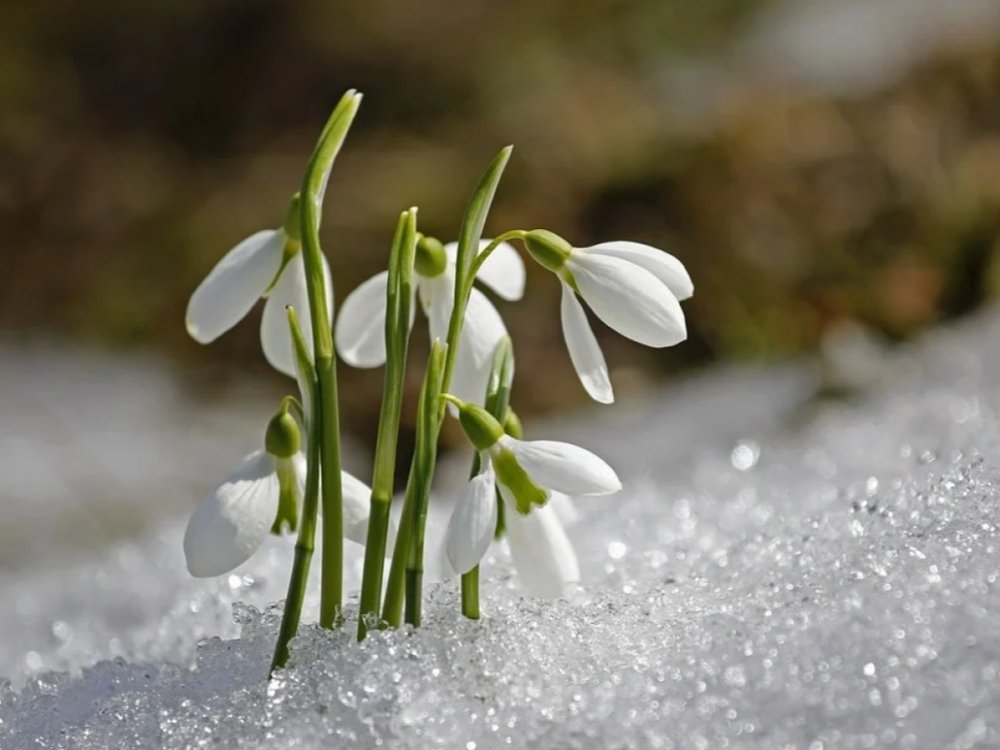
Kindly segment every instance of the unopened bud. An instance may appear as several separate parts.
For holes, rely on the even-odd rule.
[[[550,231],[542,229],[528,231],[523,240],[526,248],[535,260],[544,267],[553,272],[559,272],[571,255],[572,247],[567,241]]]
[[[446,394],[444,398],[454,404],[459,410],[459,421],[468,438],[477,451],[485,451],[494,446],[504,435],[503,426],[487,411],[481,407],[461,400],[453,396]]]
[[[269,423],[265,435],[265,448],[268,453],[279,458],[288,458],[298,453],[301,445],[301,435],[298,424],[292,415],[283,410],[274,416]]]
[[[432,237],[421,235],[417,242],[414,263],[414,268],[419,275],[428,278],[434,278],[445,271],[447,264],[447,255],[443,245],[440,241]]]

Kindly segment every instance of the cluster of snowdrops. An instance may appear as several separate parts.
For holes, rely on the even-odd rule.
[[[269,533],[296,533],[295,554],[272,669],[284,665],[300,619],[317,533],[321,535],[320,625],[333,628],[343,622],[343,539],[366,545],[357,628],[361,639],[370,628],[420,624],[426,518],[441,426],[446,417],[457,418],[475,452],[470,481],[453,509],[444,538],[444,557],[461,581],[462,611],[469,618],[479,618],[479,563],[494,540],[505,539],[527,594],[553,598],[579,577],[576,557],[563,525],[573,496],[612,494],[622,488],[615,472],[605,461],[583,448],[563,442],[523,439],[521,423],[508,404],[514,376],[513,349],[500,315],[477,281],[504,300],[517,301],[524,292],[525,268],[517,243],[561,284],[561,321],[568,353],[585,391],[598,402],[611,403],[614,397],[605,360],[580,300],[612,329],[648,347],[668,347],[686,339],[685,319],[679,303],[694,291],[684,265],[663,250],[619,240],[579,249],[548,230],[513,230],[482,240],[489,208],[511,151],[505,147],[488,167],[470,199],[455,242],[445,244],[417,231],[415,207],[400,214],[386,270],[351,292],[334,317],[332,277],[319,240],[322,203],[329,175],[362,98],[349,90],[334,109],[310,158],[300,191],[292,197],[281,228],[254,233],[227,253],[191,295],[186,329],[197,342],[209,343],[238,323],[261,298],[266,299],[261,326],[263,354],[276,369],[298,380],[298,395],[285,396],[263,432],[263,445],[201,502],[190,519],[183,543],[188,568],[195,577],[223,575],[248,559]],[[371,486],[341,470],[336,354],[352,367],[386,366]],[[427,318],[431,344],[417,408],[416,444],[397,528],[391,510],[407,348],[417,306]]]

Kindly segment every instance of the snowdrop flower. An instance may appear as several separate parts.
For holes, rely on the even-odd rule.
[[[524,237],[526,248],[538,262],[558,276],[562,284],[561,318],[564,337],[574,367],[587,393],[599,403],[612,403],[614,397],[604,357],[577,296],[581,297],[604,323],[627,338],[651,347],[662,348],[680,343],[687,338],[685,318],[679,302],[692,296],[693,284],[683,264],[672,255],[644,244],[624,241],[608,242],[585,248],[575,248],[559,236],[545,230],[533,230]]]
[[[210,492],[198,506],[189,520],[183,543],[188,570],[194,577],[212,577],[226,573],[246,561],[263,542],[269,531],[276,534],[295,530],[306,478],[306,461],[300,450],[299,430],[292,416],[284,411],[273,418],[266,431],[265,448],[249,454],[238,469]],[[370,489],[362,482],[346,472],[342,472],[345,537],[363,545],[367,537]]]
[[[507,540],[518,575],[529,595],[550,598],[563,594],[567,584],[580,578],[575,554],[551,499],[555,492],[573,495],[601,495],[619,491],[621,484],[614,470],[595,454],[572,444],[554,441],[523,441],[505,434],[500,424],[484,409],[449,396],[448,400],[458,407],[461,424],[480,456],[482,471],[469,482],[450,519],[445,535],[445,548],[450,564],[457,573],[464,574],[478,564],[492,541],[497,521],[497,490],[505,504],[505,523]]]
[[[336,322],[335,337],[337,348],[343,360],[355,367],[377,367],[385,362],[386,356],[384,336],[387,272],[382,272],[364,282],[345,299]],[[463,399],[481,403],[485,391],[495,346],[507,332],[498,312],[484,293],[473,287],[468,303],[451,382],[451,390]],[[431,340],[446,340],[453,304],[457,243],[442,244],[433,238],[421,237],[418,243],[415,261],[415,292],[428,319]],[[525,271],[523,262],[516,250],[508,243],[500,243],[483,264],[476,276],[504,300],[519,300],[524,292]],[[490,242],[484,239],[480,244],[480,253]]]
[[[298,196],[292,200],[284,227],[278,229],[259,231],[240,242],[223,257],[192,294],[187,308],[186,325],[189,335],[201,344],[210,343],[241,321],[260,298],[266,299],[261,325],[261,343],[265,357],[274,368],[294,378],[296,371],[295,358],[291,342],[285,310],[288,305],[301,312],[300,325],[310,351],[313,344],[305,270],[300,241],[297,237]],[[332,314],[332,285],[328,263],[324,256],[323,261],[326,280],[327,308]]]

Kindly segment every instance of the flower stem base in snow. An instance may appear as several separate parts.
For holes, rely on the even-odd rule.
[[[461,576],[461,591],[462,613],[466,618],[476,620],[480,619],[479,594],[479,565]]]

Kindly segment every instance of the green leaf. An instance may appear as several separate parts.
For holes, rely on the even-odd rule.
[[[485,223],[501,178],[513,148],[511,145],[503,148],[486,169],[470,199],[460,230],[456,264],[456,293],[468,294],[467,287],[471,285],[471,279],[468,278],[471,265],[477,254]]]

